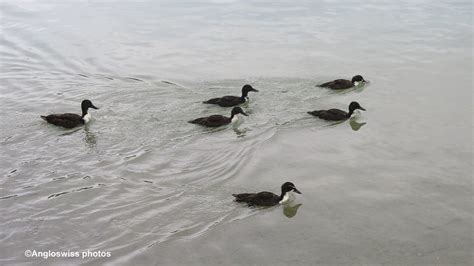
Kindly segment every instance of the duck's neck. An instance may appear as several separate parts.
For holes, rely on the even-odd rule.
[[[88,123],[91,119],[91,116],[89,112],[88,114],[88,109],[83,109],[82,112],[82,118],[84,122],[84,123]]]
[[[351,117],[355,110],[353,109],[349,109],[349,114],[348,112],[347,117]]]
[[[282,190],[282,193],[279,198],[279,204],[284,204],[288,203],[291,199],[291,194],[288,192],[283,192]]]
[[[280,197],[279,198],[280,201],[284,199],[284,198],[287,193],[288,192],[286,192],[282,190],[281,193]]]
[[[248,96],[248,91],[242,91],[242,96],[241,97],[244,101]]]
[[[237,121],[238,117],[238,115],[236,114],[231,114],[230,121],[233,122]]]
[[[82,108],[82,116],[80,117],[84,118],[88,113],[88,108]]]

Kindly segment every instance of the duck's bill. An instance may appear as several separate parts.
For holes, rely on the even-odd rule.
[[[249,115],[244,112],[241,112],[242,115],[247,116]]]
[[[257,92],[259,91],[253,88],[252,89],[251,91]]]
[[[302,194],[298,189],[294,188],[293,190],[295,193]]]
[[[365,111],[366,111],[366,109],[362,107],[361,107],[358,109]]]
[[[91,105],[91,108],[98,110],[99,108],[93,105]]]

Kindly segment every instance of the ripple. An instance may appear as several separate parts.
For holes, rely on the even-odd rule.
[[[0,200],[3,200],[16,197],[19,195],[14,194],[16,195],[12,195],[1,197],[0,196]]]

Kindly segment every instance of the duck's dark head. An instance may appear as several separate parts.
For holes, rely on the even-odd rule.
[[[240,114],[247,116],[249,115],[245,113],[242,109],[243,108],[238,107],[234,107],[231,112],[231,118],[232,118],[237,115]]]
[[[362,76],[361,75],[357,75],[353,77],[351,81],[354,85],[356,85],[363,82],[366,82]]]
[[[96,107],[92,104],[92,102],[91,101],[86,99],[87,100],[83,100],[81,104],[81,110],[82,108],[83,117],[86,113],[87,114],[88,109],[91,108],[96,109],[100,109]]]
[[[242,93],[243,97],[247,97],[248,93],[249,92],[254,91],[252,92],[257,92],[259,91],[255,89],[250,85],[247,84],[243,86],[242,89]]]
[[[362,107],[361,108],[360,104],[357,102],[354,101],[350,103],[349,108],[350,114],[352,114],[355,110],[359,109],[360,110],[366,111],[367,110]]]
[[[285,193],[293,191],[294,192],[299,194],[303,194],[297,189],[296,189],[295,185],[291,182],[286,182],[282,185],[281,190],[282,188],[282,194],[286,194]]]
[[[100,109],[98,108],[97,107],[93,105],[91,101],[86,99],[87,100],[83,100],[81,104],[82,109],[89,109],[87,108]]]

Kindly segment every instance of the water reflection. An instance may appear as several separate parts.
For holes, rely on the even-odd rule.
[[[351,117],[349,120],[349,124],[352,129],[352,130],[357,131],[363,126],[368,123],[364,122],[360,123],[356,120],[358,119],[358,115],[355,116]],[[348,120],[344,120],[342,121],[337,121],[332,123],[327,126],[329,127],[334,127],[342,123],[344,123]]]
[[[238,138],[243,137],[245,136],[248,130],[247,128],[243,129],[242,130],[237,127],[238,126],[233,126],[232,128],[236,134]]]
[[[364,91],[366,87],[368,87],[370,83],[369,81],[366,81],[366,83],[357,85],[357,86],[352,87],[347,89],[339,90],[330,90],[329,93],[332,94],[340,94],[342,95],[350,93],[360,93]]]
[[[283,213],[284,215],[289,218],[293,218],[297,213],[299,207],[302,206],[302,203],[296,204],[290,203],[285,205],[284,204]]]
[[[358,85],[352,88],[354,89],[350,90],[356,93],[359,93],[363,91],[364,89],[370,85],[370,81],[368,80],[365,81],[367,82]]]
[[[89,128],[87,124],[84,128],[85,135],[84,138],[85,143],[88,148],[95,148],[95,147],[97,143],[97,138],[95,134],[93,132],[89,131]]]
[[[66,132],[65,132],[59,135],[62,136],[66,136],[71,135],[80,130],[82,129],[80,128],[76,128],[72,129],[66,129]],[[62,127],[61,130],[63,129]]]
[[[357,131],[363,126],[367,123],[366,122],[362,122],[362,123],[357,122],[356,118],[351,118],[349,122],[350,126],[351,126],[352,130]]]

